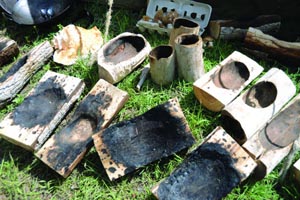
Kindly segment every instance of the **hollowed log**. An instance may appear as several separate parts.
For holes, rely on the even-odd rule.
[[[273,116],[277,114],[280,109],[295,95],[296,90],[295,86],[288,76],[282,71],[276,68],[272,68],[262,77],[258,80],[256,84],[244,92],[238,97],[224,108],[221,113],[222,125],[226,131],[234,137],[241,144],[242,144],[253,135],[269,121]]]
[[[85,85],[83,81],[77,78],[60,74],[54,72],[48,71],[41,79],[36,87],[30,91],[28,95],[18,107],[6,116],[0,124],[0,135],[9,141],[30,151],[37,150],[42,145],[59,123],[73,104],[79,97],[83,90]]]
[[[236,51],[235,51],[219,64],[199,79],[193,84],[194,93],[197,98],[203,106],[212,111],[218,112],[224,108],[228,104],[237,97],[242,90],[263,71],[263,68],[257,63],[251,59],[244,55]]]
[[[181,109],[177,98],[174,98],[165,103],[153,108],[145,113],[130,120],[120,122],[101,131],[97,134],[93,136],[95,146],[103,165],[110,180],[115,180],[133,171],[138,168],[148,164],[154,161],[171,155],[189,147],[194,143],[194,139],[191,133],[186,120]]]
[[[89,93],[77,107],[71,119],[63,129],[50,137],[35,155],[46,164],[58,173],[64,177],[67,177],[81,160],[92,144],[92,135],[95,133],[108,126],[113,118],[124,105],[128,98],[128,94],[125,92],[115,87],[102,79],[101,78]]]
[[[151,47],[147,40],[140,34],[127,33],[127,32],[119,35],[111,40],[107,43],[102,46],[98,53],[98,61],[99,77],[113,84],[120,81],[132,71],[140,64],[141,64],[148,55],[151,50]]]
[[[172,199],[176,200],[183,199],[220,199],[224,197],[235,187],[241,182],[246,179],[255,168],[257,163],[250,157],[248,153],[244,151],[242,147],[227,134],[222,127],[217,127],[204,141],[198,148],[191,152],[185,160],[172,172],[170,176],[163,180],[151,190],[158,199]]]
[[[297,95],[291,102],[274,117],[259,131],[248,140],[243,146],[253,157],[259,161],[258,164],[263,165],[257,172],[257,177],[263,177],[271,172],[288,154],[292,147],[293,142],[299,137],[300,131],[300,95]]]

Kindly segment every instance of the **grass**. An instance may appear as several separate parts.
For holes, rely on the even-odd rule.
[[[28,152],[0,138],[0,199],[134,199],[155,199],[151,193],[151,188],[161,180],[169,175],[183,159],[186,155],[179,154],[157,161],[138,170],[114,182],[110,182],[93,147],[66,180],[61,177]],[[219,123],[220,114],[211,112],[201,106],[194,96],[191,83],[176,79],[171,85],[164,87],[156,85],[148,77],[139,93],[135,89],[141,71],[140,67],[115,86],[128,92],[131,97],[112,123],[114,123],[134,117],[145,112],[151,108],[166,101],[171,98],[178,97],[182,108],[193,134],[197,141],[197,146]],[[86,18],[76,18],[76,9],[71,13],[66,14],[57,24],[53,23],[46,26],[19,26],[0,17],[0,28],[1,32],[17,41],[21,48],[21,52],[25,53],[35,45],[45,40],[50,40],[61,27],[71,23],[88,28],[96,26],[104,33],[106,8],[95,3],[85,3],[84,7],[94,16],[94,21],[91,25]],[[272,173],[260,181],[248,180],[242,185],[234,189],[225,199],[231,200],[236,199],[300,199],[300,193],[290,176],[282,187],[278,186],[278,174],[280,167],[279,165]],[[29,90],[35,86],[38,81],[47,70],[51,70],[83,79],[87,86],[81,98],[91,89],[98,79],[97,65],[88,66],[86,60],[82,60],[72,66],[64,66],[58,65],[51,61],[35,74],[19,95],[10,103],[0,111],[1,119],[23,101]],[[125,31],[133,31],[138,32],[135,25],[145,11],[136,12],[114,9],[113,13],[112,24],[110,28],[109,39]],[[235,50],[240,50],[241,43],[216,41],[214,48],[205,50],[204,59],[206,71],[211,69]],[[265,71],[272,67],[279,67],[287,73],[297,86],[297,93],[299,93],[299,71],[292,73],[290,69],[275,62],[269,63],[261,61],[260,64],[265,67]],[[150,34],[145,31],[144,35],[153,47],[168,43],[168,37],[154,33]],[[3,68],[2,73],[10,66]],[[142,64],[144,66],[147,61]]]

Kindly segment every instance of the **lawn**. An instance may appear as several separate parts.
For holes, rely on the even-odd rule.
[[[0,199],[133,199],[155,199],[151,192],[151,188],[161,180],[169,175],[185,158],[185,154],[179,154],[157,161],[121,178],[113,182],[109,180],[103,168],[98,155],[94,147],[89,151],[68,178],[63,178],[44,164],[31,153],[0,138]],[[193,93],[192,84],[178,79],[168,86],[163,87],[156,85],[148,77],[139,93],[134,89],[138,82],[142,67],[140,67],[115,86],[128,92],[130,97],[128,101],[111,124],[137,116],[173,97],[177,97],[196,141],[196,147],[216,126],[220,125],[220,114],[209,111],[200,105]],[[106,6],[102,6],[96,3],[84,3],[78,7],[83,7],[90,12],[93,17],[93,22],[75,7],[74,12],[68,13],[54,23],[41,26],[19,26],[1,17],[0,22],[0,34],[8,36],[17,41],[21,49],[21,53],[25,53],[34,46],[46,40],[50,40],[59,29],[71,23],[87,28],[96,26],[104,33]],[[262,180],[256,181],[251,178],[232,191],[225,199],[273,199],[300,199],[300,193],[290,176],[280,187],[278,183],[278,174],[280,170],[281,163],[274,171]],[[22,102],[29,90],[35,86],[38,81],[47,70],[51,70],[83,79],[87,85],[81,97],[86,95],[98,79],[97,65],[88,66],[88,60],[82,60],[71,66],[63,66],[50,61],[31,78],[29,82],[17,97],[5,107],[0,110],[0,120]],[[125,31],[139,32],[135,25],[145,12],[144,10],[137,12],[121,9],[114,9],[108,39],[112,38]],[[205,49],[204,56],[205,70],[208,71],[225,58],[235,50],[242,51],[242,43],[221,41],[214,42],[214,47]],[[299,93],[300,70],[293,70],[287,66],[283,66],[276,62],[268,62],[256,59],[267,71],[272,67],[277,67],[285,71],[297,86],[297,93]],[[168,43],[168,36],[155,33],[142,33],[153,47]],[[0,70],[0,76],[8,69],[9,65]],[[142,66],[146,65],[148,61],[142,62]],[[65,119],[62,124],[66,123]]]

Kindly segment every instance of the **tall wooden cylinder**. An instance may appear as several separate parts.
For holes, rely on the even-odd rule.
[[[199,35],[193,34],[180,34],[175,40],[175,52],[178,70],[178,76],[183,79],[190,82],[193,82],[200,78],[201,76],[205,74],[203,58],[203,50],[202,46],[203,44],[202,39]]]
[[[169,44],[172,46],[174,46],[174,43],[177,36],[181,34],[194,34],[198,35],[199,34],[200,26],[195,22],[185,18],[176,18],[174,21],[173,25],[173,29],[170,31]]]
[[[152,49],[149,55],[150,63],[150,74],[153,81],[157,84],[162,85],[166,85],[170,83],[174,80],[175,72],[175,59],[173,47],[168,45],[162,45],[160,46],[155,47],[157,48]]]

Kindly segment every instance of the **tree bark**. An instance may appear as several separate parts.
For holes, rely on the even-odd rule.
[[[35,47],[31,51],[25,55],[12,65],[12,66],[0,79],[0,107],[3,106],[13,99],[16,95],[24,86],[34,73],[42,67],[45,63],[53,54],[53,49],[48,41],[46,41]]]
[[[19,48],[16,42],[15,41],[5,37],[0,37],[0,67],[10,62],[13,58],[19,54]]]

